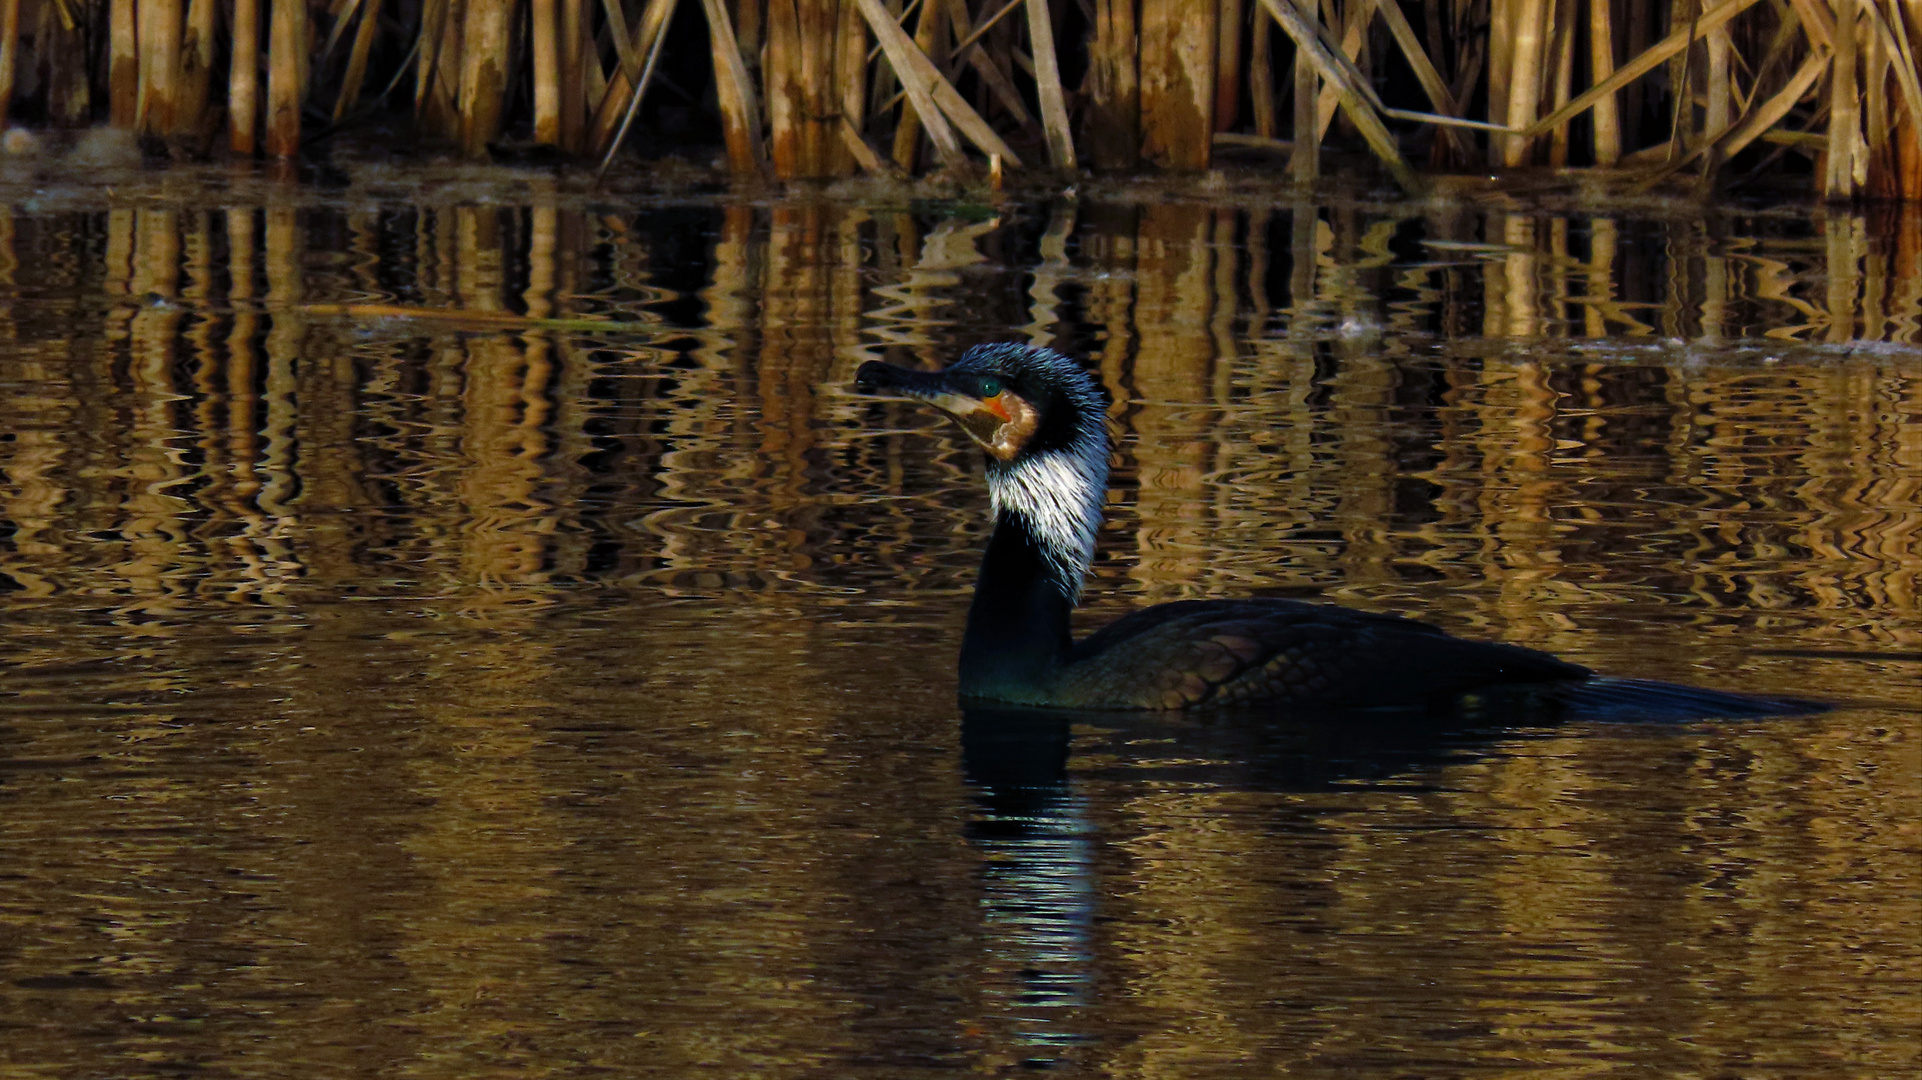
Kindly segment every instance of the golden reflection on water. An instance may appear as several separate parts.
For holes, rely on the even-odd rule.
[[[1023,1060],[1104,1075],[1591,1073],[1618,1065],[1667,1074],[1885,1075],[1916,1059],[1922,919],[1916,911],[1922,451],[1922,218],[1825,212],[1656,217],[1438,202],[1406,213],[1270,201],[867,206],[801,201],[616,208],[538,194],[525,201],[340,198],[206,206],[126,194],[99,209],[0,216],[0,1005],[0,1060],[25,1075],[352,1072],[467,1076],[521,1069],[899,1076],[906,1068],[1015,1069]],[[1068,778],[1015,797],[961,767],[950,662],[986,512],[975,455],[921,410],[852,397],[845,384],[862,358],[939,365],[971,342],[1015,336],[1085,354],[1115,393],[1120,449],[1089,619],[1176,596],[1313,593],[1551,650],[1612,672],[1847,700],[1827,717],[1673,731],[1586,727],[1436,745],[1298,746],[1196,722],[1077,726]],[[379,304],[646,325],[607,333],[324,314],[310,305]]]

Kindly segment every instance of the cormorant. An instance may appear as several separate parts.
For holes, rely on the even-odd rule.
[[[1069,613],[1078,602],[1104,511],[1111,451],[1104,389],[1078,362],[1049,349],[1001,343],[976,346],[940,372],[921,372],[869,360],[856,373],[858,392],[929,403],[951,418],[985,451],[994,524],[969,613],[960,657],[959,694],[966,703],[1095,710],[1173,710],[1249,706],[1313,710],[1392,707],[1455,710],[1467,697],[1523,691],[1525,695],[1676,715],[1743,715],[1806,710],[1806,703],[1763,700],[1654,682],[1597,677],[1588,669],[1524,647],[1460,639],[1419,621],[1328,605],[1278,599],[1178,601],[1132,612],[1077,643],[1072,638]]]

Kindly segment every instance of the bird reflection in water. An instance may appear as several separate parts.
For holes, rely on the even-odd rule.
[[[966,775],[976,808],[966,835],[982,856],[981,902],[991,1010],[1028,1067],[1049,1067],[1073,1047],[1093,1041],[1078,1025],[1085,1009],[1093,1004],[1093,929],[1098,891],[1094,863],[1095,837],[1085,795],[1076,792],[1068,777],[1069,722],[1065,716],[1013,710],[969,709],[962,728]]]

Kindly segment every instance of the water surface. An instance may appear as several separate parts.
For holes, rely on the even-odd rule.
[[[1572,209],[1480,191],[1414,205],[1306,201],[1248,182],[1191,201],[1123,187],[1052,200],[584,199],[538,177],[303,193],[172,175],[5,189],[0,262],[0,1061],[17,1076],[485,1076],[510,1073],[892,1078],[934,1072],[1141,1076],[1901,1076],[1922,1056],[1922,758],[1916,688],[1922,676],[1922,217],[1653,204]],[[928,413],[849,392],[862,359],[937,366],[971,343],[1012,337],[1083,354],[1114,393],[1119,452],[1086,623],[1175,597],[1286,594],[1408,614],[1621,674],[1839,701],[1822,716],[1663,726],[1596,723],[1444,733],[1362,722],[962,717],[952,664],[988,508],[975,452]],[[356,303],[492,314],[492,322],[343,311]],[[619,321],[608,331],[498,316]]]

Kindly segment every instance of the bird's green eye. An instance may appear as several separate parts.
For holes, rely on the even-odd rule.
[[[979,385],[979,395],[983,398],[994,397],[1002,391],[1002,383],[994,377],[987,377],[982,379]]]

